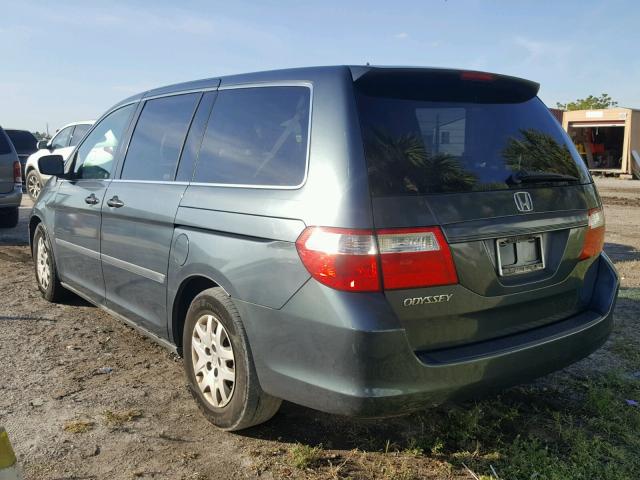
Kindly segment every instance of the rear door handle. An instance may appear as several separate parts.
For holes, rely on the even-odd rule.
[[[94,193],[91,194],[85,198],[85,203],[89,204],[90,205],[94,205],[99,203],[99,199],[96,197]]]
[[[117,195],[116,195],[107,201],[107,205],[110,207],[119,208],[125,206],[124,202],[119,199]]]

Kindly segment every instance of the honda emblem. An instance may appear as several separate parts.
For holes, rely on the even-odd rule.
[[[517,209],[521,212],[531,212],[533,209],[533,203],[530,194],[527,192],[517,192],[514,194],[514,198]]]

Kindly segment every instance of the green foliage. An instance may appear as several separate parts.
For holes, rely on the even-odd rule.
[[[566,397],[560,391],[515,389],[500,397],[429,412],[423,418],[423,435],[409,441],[406,453],[414,455],[420,452],[435,454],[461,467],[464,463],[481,477],[492,478],[494,471],[503,479],[535,479],[543,480],[590,479],[613,480],[632,478],[640,469],[640,438],[637,433],[640,429],[640,408],[625,404],[625,398],[640,399],[640,382],[618,374],[612,374],[592,380],[571,382],[572,397]]]
[[[618,102],[613,100],[608,94],[604,93],[598,97],[591,95],[585,98],[563,104],[559,102],[556,104],[557,108],[565,110],[580,110],[603,109],[612,108],[617,106]]]
[[[291,447],[289,451],[289,456],[290,464],[295,467],[301,469],[305,469],[311,467],[319,461],[322,457],[323,450],[321,445],[314,447],[298,443]]]

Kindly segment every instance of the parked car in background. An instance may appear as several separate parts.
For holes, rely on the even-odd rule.
[[[46,175],[42,175],[38,167],[38,159],[43,156],[53,154],[61,155],[65,160],[73,149],[83,137],[93,124],[93,121],[83,121],[70,123],[61,128],[50,141],[43,140],[37,143],[38,150],[27,159],[24,172],[27,192],[33,200],[37,199],[44,184],[48,181],[50,177]]]
[[[21,166],[21,171],[23,182],[25,182],[25,166],[29,156],[38,150],[37,145],[38,141],[34,134],[27,130],[5,129],[5,132],[10,139],[18,155]]]
[[[17,153],[13,144],[1,126],[0,128],[0,228],[11,228],[17,225],[19,217],[19,207],[22,197],[22,179],[20,162]]]
[[[537,96],[539,85],[528,80],[481,72],[420,68],[388,68],[335,66],[263,72],[197,81],[152,90],[127,99],[106,112],[65,163],[58,154],[40,157],[40,169],[57,177],[46,185],[33,208],[29,228],[37,283],[44,298],[56,302],[67,288],[182,353],[190,391],[207,419],[225,430],[239,430],[270,419],[284,400],[332,413],[366,417],[392,416],[527,381],[577,361],[600,347],[610,334],[619,283],[617,273],[603,250],[604,212],[595,185],[570,139]]]

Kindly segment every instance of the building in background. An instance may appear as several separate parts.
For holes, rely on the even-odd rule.
[[[634,171],[634,150],[636,157],[640,158],[640,110],[625,108],[610,108],[612,109],[564,111],[562,118],[562,126],[571,138],[591,171],[596,173],[609,174],[630,178]]]

